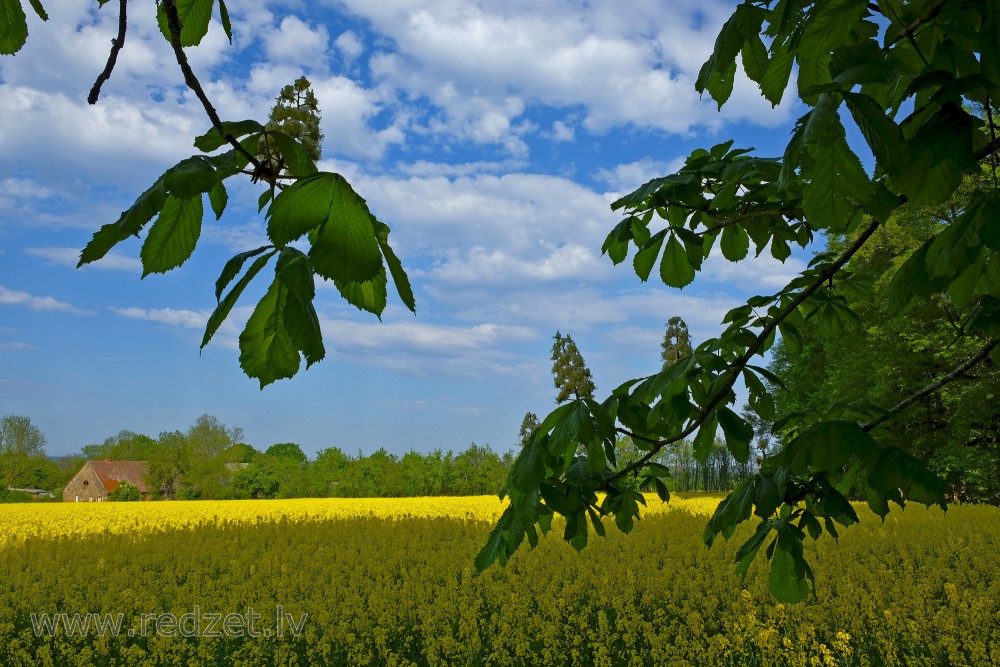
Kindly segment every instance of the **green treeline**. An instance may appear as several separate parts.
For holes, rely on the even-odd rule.
[[[4,480],[0,501],[27,501],[32,496],[8,488],[46,489],[61,501],[62,488],[88,460],[146,460],[149,471],[146,482],[153,499],[249,499],[315,497],[393,497],[443,495],[477,495],[498,494],[514,461],[511,453],[498,454],[487,445],[472,444],[459,453],[437,449],[429,453],[409,452],[400,456],[382,448],[370,454],[349,455],[335,446],[321,450],[310,460],[296,443],[277,443],[261,451],[245,443],[242,429],[224,426],[215,416],[203,415],[188,430],[163,432],[156,439],[125,430],[99,444],[85,445],[79,455],[53,459],[44,456],[44,436],[25,417],[9,416],[2,418],[10,436],[0,443],[0,473]],[[127,491],[111,496],[110,500],[138,500],[138,496]]]

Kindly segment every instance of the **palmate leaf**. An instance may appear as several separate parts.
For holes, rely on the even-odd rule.
[[[331,217],[331,204],[337,184],[332,174],[320,174],[315,176],[301,179],[283,190],[276,196],[267,213],[267,232],[270,239],[277,245],[281,246],[292,242],[309,232],[320,227]]]
[[[769,590],[776,600],[788,604],[798,603],[808,598],[809,592],[808,578],[811,578],[811,571],[804,558],[801,539],[787,531],[790,526],[786,526],[784,530],[780,531],[776,540],[776,545],[771,561],[771,571],[769,577]]]
[[[132,236],[137,236],[142,229],[164,206],[167,196],[167,192],[161,176],[150,188],[137,198],[132,207],[122,213],[117,222],[104,225],[94,234],[91,240],[82,251],[77,267],[96,261],[102,258],[118,243]]]
[[[741,225],[731,224],[724,228],[721,234],[720,247],[725,258],[733,263],[745,259],[748,253],[750,240],[746,230]]]
[[[282,246],[311,232],[312,247],[309,252],[310,263],[317,274],[345,285],[349,283],[364,283],[374,280],[384,269],[380,244],[376,236],[376,222],[362,199],[339,174],[321,173],[301,179],[278,194],[268,210],[268,235],[276,245]]]
[[[911,204],[935,205],[945,201],[961,183],[965,173],[976,168],[977,162],[973,149],[974,130],[972,117],[954,102],[947,102],[926,122],[919,127],[909,143],[910,159],[902,173],[893,181],[909,199]]]
[[[293,292],[289,291],[284,308],[284,319],[287,331],[295,347],[302,352],[307,368],[313,364],[325,358],[325,347],[323,341],[321,328],[313,302],[301,299]]]
[[[902,132],[897,124],[886,115],[884,110],[872,97],[859,93],[843,92],[846,104],[880,166],[892,175],[898,173],[900,164],[906,159],[906,146],[904,142]]]
[[[333,185],[328,218],[320,229],[309,253],[313,267],[317,274],[332,280],[364,282],[374,279],[383,269],[382,257],[378,241],[375,234],[374,220],[361,197],[357,195],[344,178],[336,174],[320,174],[320,178],[326,177]]]
[[[276,277],[262,299],[258,303],[239,338],[240,358],[240,366],[248,376],[258,379],[261,389],[278,379],[289,378],[297,374],[300,364],[300,355],[293,339],[287,328],[286,317],[286,305],[288,298],[288,288]]]
[[[20,0],[0,0],[0,55],[10,55],[19,51],[25,43],[28,35],[27,21]]]
[[[372,280],[362,282],[337,280],[333,281],[341,295],[347,302],[363,311],[369,312],[380,317],[387,304],[387,278],[384,267]]]
[[[747,422],[729,408],[721,407],[716,414],[725,436],[727,446],[738,463],[745,464],[749,459],[749,445],[754,435],[754,430]]]
[[[270,253],[257,258],[245,274],[221,301],[219,298],[223,289],[240,271],[246,259],[272,248],[270,245],[255,250],[242,253],[229,260],[224,268],[223,272],[216,284],[216,296],[219,303],[208,319],[200,348],[204,349],[233,308],[236,302],[252,279],[260,272],[277,251],[272,249]]]
[[[212,11],[214,0],[174,0],[181,28],[180,35],[181,45],[185,47],[197,46],[207,33]],[[158,3],[157,20],[161,33],[170,42],[170,32],[166,12],[162,0]]]
[[[790,42],[786,42],[776,47],[772,47],[772,54],[767,66],[767,69],[761,81],[761,91],[764,97],[775,107],[779,104],[788,85],[794,59],[794,53],[791,49]]]
[[[183,264],[192,254],[200,235],[203,213],[202,197],[200,194],[188,199],[180,199],[172,195],[168,195],[159,216],[153,224],[141,249],[140,256],[143,267],[143,277],[152,273],[164,273]]]
[[[870,182],[858,158],[849,147],[841,129],[841,134],[820,149],[816,148],[816,161],[809,173],[811,180],[803,194],[802,207],[813,229],[844,229],[856,215],[859,209],[869,198],[871,190]]]
[[[660,276],[664,283],[671,287],[682,288],[694,281],[696,272],[687,252],[675,235],[671,235],[667,241],[660,265]]]
[[[389,244],[388,239],[390,228],[384,223],[373,219],[376,231],[376,237],[391,275],[399,297],[411,312],[416,312],[414,295],[407,275],[404,270],[400,261]]]

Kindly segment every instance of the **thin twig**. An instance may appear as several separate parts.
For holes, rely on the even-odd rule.
[[[918,401],[934,392],[945,385],[959,378],[966,372],[988,356],[1000,341],[994,339],[984,345],[972,356],[960,365],[934,382],[927,385],[902,401],[883,415],[862,427],[864,431],[870,431]]]
[[[243,147],[230,133],[226,133],[223,127],[222,122],[190,66],[182,47],[180,40],[181,29],[175,0],[161,0],[166,14],[171,45],[178,63],[183,73],[186,85],[193,91],[201,102],[208,116],[217,132],[252,164],[259,169],[261,165],[260,161]]]
[[[867,240],[879,227],[881,223],[876,220],[870,223],[855,240],[853,244],[829,266],[819,272],[815,281],[802,291],[779,312],[764,328],[742,356],[735,361],[727,372],[729,376],[724,384],[704,407],[699,418],[695,419],[684,429],[673,436],[662,440],[654,441],[618,427],[618,432],[654,445],[648,453],[636,461],[611,475],[599,488],[606,488],[612,483],[631,472],[639,469],[655,457],[664,446],[681,440],[698,430],[723,400],[735,384],[740,374],[777,328],[779,323],[783,321],[803,303],[808,297],[825,284],[862,248]]]
[[[91,106],[97,103],[103,84],[109,79],[116,64],[118,55],[125,43],[127,22],[126,13],[126,8],[127,0],[120,0],[120,5],[118,33],[116,38],[112,40],[112,44],[107,63],[103,71],[99,75],[88,96],[88,102]]]

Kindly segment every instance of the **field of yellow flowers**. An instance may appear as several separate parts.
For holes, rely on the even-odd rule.
[[[519,552],[507,566],[476,575],[471,562],[503,508],[495,497],[380,500],[316,500],[0,505],[0,665],[233,665],[727,665],[849,666],[918,665],[980,666],[1000,663],[1000,510],[962,505],[945,512],[914,507],[892,512],[883,524],[864,509],[861,525],[841,531],[839,544],[826,536],[806,549],[816,573],[816,598],[796,606],[777,605],[767,594],[766,568],[756,564],[743,584],[734,574],[733,555],[752,525],[728,543],[705,549],[700,534],[720,497],[673,498],[667,506],[652,497],[636,529],[627,537],[612,530],[579,554],[552,533],[535,550]],[[112,630],[68,624],[75,614],[122,620]],[[240,624],[252,611],[259,616],[256,635]],[[233,632],[218,632],[225,618],[234,620]],[[158,621],[181,618],[179,626]]]

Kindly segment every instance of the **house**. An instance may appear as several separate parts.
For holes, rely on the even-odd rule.
[[[123,482],[127,481],[139,489],[143,500],[148,500],[149,492],[146,480],[148,469],[146,461],[119,461],[105,459],[101,461],[88,461],[63,489],[63,498],[64,502],[99,502],[106,501],[109,495]]]

